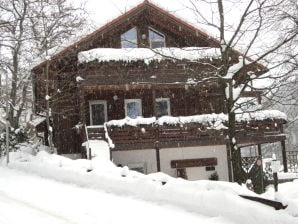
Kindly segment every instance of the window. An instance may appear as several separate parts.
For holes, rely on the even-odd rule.
[[[142,107],[141,100],[139,99],[126,99],[125,102],[125,116],[128,117],[133,118],[137,118],[137,117],[142,115]]]
[[[121,36],[121,47],[124,48],[137,48],[137,31],[136,27],[133,27],[133,28],[129,30],[123,34]]]
[[[158,48],[165,47],[165,36],[159,32],[151,28],[149,28],[149,36],[150,48]]]
[[[155,107],[156,109],[156,117],[162,117],[160,116],[170,115],[170,99],[168,98],[160,98],[156,99]]]
[[[102,100],[98,100],[94,101],[89,101],[90,119],[90,124],[93,125],[103,125],[107,120],[107,110],[106,101]]]

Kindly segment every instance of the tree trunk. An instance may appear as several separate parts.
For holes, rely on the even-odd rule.
[[[231,152],[232,166],[234,181],[240,184],[243,182],[242,174],[241,159],[241,155],[240,148],[238,148],[236,139],[235,124],[236,124],[235,113],[233,112],[229,112],[228,114],[229,124],[228,131],[229,139],[228,139]]]
[[[236,134],[236,115],[234,111],[234,105],[233,84],[233,79],[232,79],[228,81],[228,92],[229,92],[227,97],[228,121],[228,144],[230,148],[231,154],[232,165],[233,175],[233,180],[238,183],[241,184],[243,180],[242,175],[241,156],[240,147],[239,149],[237,145]]]
[[[48,135],[48,141],[51,152],[54,152],[53,141],[53,129],[50,124],[50,107],[49,90],[49,62],[47,59],[45,71],[46,79],[46,113],[46,123]]]

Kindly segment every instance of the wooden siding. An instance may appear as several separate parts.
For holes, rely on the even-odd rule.
[[[155,87],[155,98],[169,98],[171,111],[170,112],[172,116],[185,116],[210,113],[221,113],[225,111],[223,103],[224,99],[223,93],[218,93],[216,88],[196,87],[188,87],[186,90],[183,84],[182,86],[174,88],[168,87]],[[142,117],[151,117],[155,116],[154,111],[154,106],[153,85],[145,85],[136,89],[132,87],[128,86],[126,88],[113,90],[114,89],[107,90],[89,89],[87,88],[84,92],[85,96],[84,98],[85,104],[83,105],[85,118],[84,119],[89,126],[90,122],[89,111],[89,101],[94,100],[107,100],[107,110],[108,120],[116,120],[125,118],[124,101],[126,99],[142,99]]]
[[[193,63],[184,61],[176,62],[166,60],[161,62],[153,62],[148,65],[141,61],[128,63],[124,62],[105,62],[99,63],[95,61],[85,64],[79,65],[79,75],[85,79],[83,85],[116,85],[144,83],[178,83],[176,82],[186,83],[188,79],[191,79],[199,81],[205,78],[209,78],[215,75],[216,71],[213,66],[217,63],[216,60],[212,61],[203,60],[197,63]]]

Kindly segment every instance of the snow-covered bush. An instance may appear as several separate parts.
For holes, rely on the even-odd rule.
[[[26,141],[27,139],[27,134],[25,130],[22,127],[17,129],[9,128],[9,149],[10,151],[14,151],[18,148],[17,146],[18,144]],[[2,130],[0,134],[0,148],[1,152],[4,152],[6,149],[6,131],[4,130]]]
[[[218,173],[216,171],[214,172],[210,175],[209,180],[218,181],[219,179]]]

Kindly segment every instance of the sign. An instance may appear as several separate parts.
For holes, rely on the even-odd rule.
[[[280,161],[274,160],[271,162],[271,168],[273,173],[277,173],[279,171],[280,167]]]

